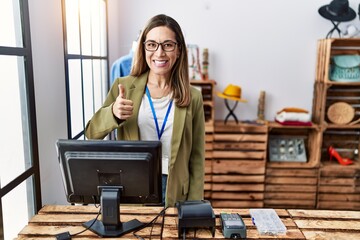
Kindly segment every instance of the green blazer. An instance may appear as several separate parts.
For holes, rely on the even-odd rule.
[[[191,104],[187,107],[178,107],[174,104],[175,107],[172,138],[171,143],[171,158],[169,163],[167,188],[166,197],[166,206],[174,206],[177,201],[182,200],[202,200],[204,192],[205,134],[205,124],[203,102],[201,92],[191,86]],[[90,139],[102,139],[115,129],[117,129],[117,138],[124,140],[140,140],[139,129],[137,123],[139,108],[144,94],[147,81],[148,73],[145,73],[139,77],[129,76],[121,78],[117,78],[112,86],[102,107],[98,110],[87,124],[85,132],[86,137]],[[118,86],[121,82],[125,89],[126,98],[132,100],[134,105],[133,116],[126,120],[121,122],[112,114],[112,106],[119,93]]]

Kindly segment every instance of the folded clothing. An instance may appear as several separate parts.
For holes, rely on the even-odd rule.
[[[295,126],[312,126],[312,122],[308,121],[310,122],[306,122],[292,121],[288,121],[280,122],[276,120],[275,121],[282,125]]]
[[[275,117],[275,121],[283,125],[300,126],[312,126],[311,117],[308,111],[304,109],[292,107],[287,107],[285,108],[284,108],[278,112],[277,113]]]
[[[283,111],[277,114],[276,113],[275,120],[277,120],[279,122],[291,121],[304,122],[310,122],[310,115],[309,113],[299,112],[289,112]]]
[[[286,112],[301,113],[308,113],[308,111],[304,109],[300,108],[292,107],[287,107],[285,108],[284,108],[278,112],[276,113],[278,114],[282,112]]]

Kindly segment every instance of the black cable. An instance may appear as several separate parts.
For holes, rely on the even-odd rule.
[[[64,232],[56,235],[56,239],[59,240],[70,240],[71,238],[84,232],[91,228],[92,226],[97,220],[100,215],[101,211],[101,209],[99,209],[99,211],[96,217],[93,221],[88,227],[81,231],[74,234],[70,234],[69,232]]]
[[[164,207],[157,216],[156,216],[148,223],[139,228],[135,231],[133,233],[134,236],[138,239],[144,240],[144,238],[135,233],[151,225],[150,239],[151,239],[153,227],[157,220],[159,216],[160,216],[164,217],[166,210],[169,207]],[[90,229],[97,220],[99,217],[101,213],[101,207],[98,212],[97,215],[93,221],[88,227],[81,231],[77,233],[73,234],[69,234],[69,232],[61,233],[57,235],[57,239],[71,239],[71,237],[73,237],[82,233]],[[94,200],[94,204],[96,208],[100,207],[96,205],[95,198]],[[162,229],[161,231],[161,236],[162,234]],[[163,230],[163,225],[162,228]]]
[[[99,211],[96,217],[93,221],[88,227],[81,231],[77,233],[71,235],[71,237],[75,236],[84,232],[90,229],[97,220],[101,213],[101,209],[99,209]]]
[[[100,208],[97,215],[93,221],[88,227],[81,231],[77,233],[71,235],[71,237],[78,235],[90,229],[97,220],[99,217],[101,213],[101,208]],[[92,196],[94,202],[94,206],[97,208],[99,208],[100,205],[96,205],[96,203],[95,196]]]
[[[164,207],[157,216],[156,216],[149,222],[139,228],[135,231],[133,232],[133,236],[134,236],[138,239],[144,240],[144,238],[136,234],[139,231],[145,228],[150,226],[151,224],[151,230],[150,234],[149,239],[151,239],[152,233],[152,231],[153,227],[157,220],[159,216],[164,216],[167,208],[169,207]]]
[[[165,222],[165,218],[164,215],[165,217],[165,213],[162,217],[162,221],[160,235],[160,240],[162,240],[163,231]]]

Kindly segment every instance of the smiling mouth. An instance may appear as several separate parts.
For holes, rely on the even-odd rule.
[[[160,60],[154,60],[153,62],[156,64],[154,65],[160,67],[165,66],[168,61],[166,60],[158,61]]]

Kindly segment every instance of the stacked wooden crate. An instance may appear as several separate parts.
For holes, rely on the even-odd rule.
[[[316,203],[318,179],[319,158],[320,152],[318,147],[321,142],[321,134],[316,125],[308,126],[283,126],[277,123],[269,122],[269,137],[291,137],[304,139],[307,158],[307,162],[298,162],[292,159],[281,162],[272,162],[268,159],[266,170],[264,206],[274,208],[284,207],[285,208],[306,208],[310,209],[316,207]]]
[[[266,125],[257,125],[229,122],[225,125],[223,121],[214,121],[214,105],[213,101],[214,81],[191,81],[203,92],[206,127],[205,198],[211,200],[213,207],[257,207],[292,208],[349,209],[360,209],[360,161],[359,157],[360,139],[360,126],[359,122],[352,124],[333,124],[326,115],[330,105],[340,101],[347,103],[354,107],[356,112],[360,112],[360,82],[337,82],[329,80],[329,68],[332,56],[351,54],[360,55],[360,39],[323,39],[318,42],[317,68],[315,77],[312,116],[312,126],[286,126],[271,122]],[[304,138],[307,154],[307,162],[272,162],[267,155],[268,139],[275,136],[298,137]],[[354,164],[350,166],[340,165],[336,160],[329,162],[328,150],[330,146],[334,147],[342,157],[354,159]],[[360,119],[359,115],[355,115],[353,121]]]
[[[318,204],[317,208],[322,209],[347,209],[356,210],[360,209],[360,172],[359,168],[352,166],[345,166],[339,167],[330,163],[323,165],[320,171],[319,193],[318,200]]]
[[[204,198],[211,201],[212,185],[212,157],[213,143],[214,121],[214,105],[213,101],[214,93],[214,88],[215,80],[192,80],[191,85],[197,88],[202,93],[203,99],[205,119],[205,173],[204,194]]]
[[[355,115],[351,124],[333,122],[329,119],[328,112],[330,107],[338,103],[347,104],[353,107],[356,113],[360,111],[360,81],[332,81],[330,75],[330,68],[333,56],[342,55],[360,55],[360,38],[353,38],[351,39],[327,39],[319,40],[318,45],[318,61],[314,93],[313,110],[314,121],[318,123],[322,132],[322,141],[319,145],[321,152],[320,160],[321,162],[319,179],[317,208],[324,209],[360,209],[360,163],[358,154],[360,146],[360,124],[354,122],[360,119],[359,115]],[[340,164],[334,156],[332,162],[328,161],[331,157],[328,152],[330,146],[339,154],[340,158],[350,158],[355,162],[351,165],[345,166]],[[340,113],[344,116],[348,113],[345,110]]]
[[[212,171],[213,151],[213,133],[211,133],[207,132],[205,138],[205,177],[204,194],[204,198],[207,200],[211,200],[212,190]]]
[[[318,169],[310,169],[288,168],[266,168],[266,178],[264,206],[266,207],[275,208],[283,207],[286,208],[308,208],[313,209],[316,205],[317,182],[318,174]]]
[[[267,138],[267,126],[241,123],[237,124],[231,121],[226,124],[222,121],[215,121],[215,129],[213,147],[212,180],[212,192],[211,199],[213,207],[221,207],[225,208],[236,207],[262,207],[263,205],[266,156]]]
[[[323,137],[321,161],[321,165],[319,177],[318,198],[318,203],[317,207],[321,209],[360,209],[360,168],[357,150],[359,147],[359,130],[350,128],[345,126],[340,127],[330,124],[328,129],[323,133]],[[331,145],[338,153],[341,158],[348,158],[353,160],[354,164],[345,166],[340,164],[335,157],[330,156],[327,150]]]
[[[202,92],[205,117],[205,129],[207,133],[213,133],[214,131],[214,84],[217,83],[213,80],[192,80],[190,84]]]

